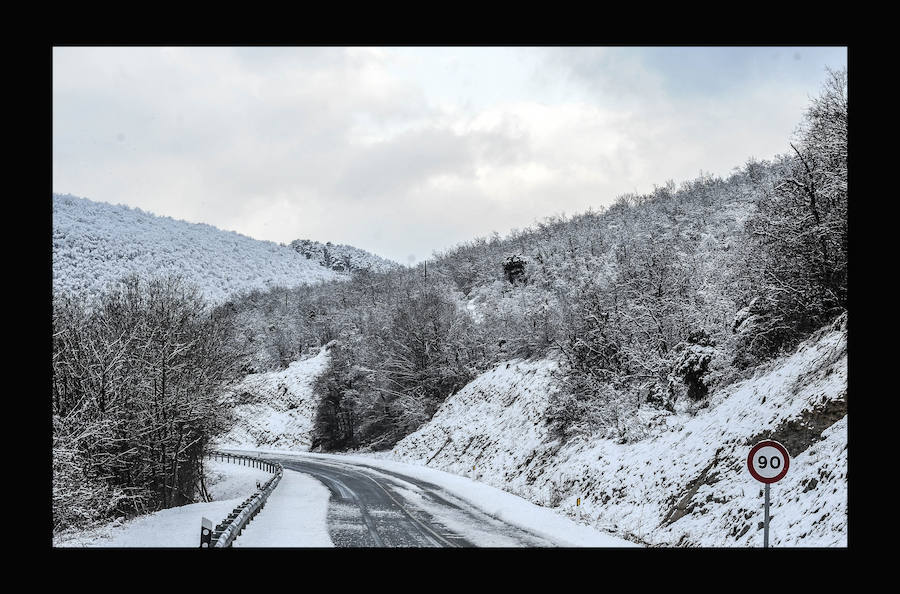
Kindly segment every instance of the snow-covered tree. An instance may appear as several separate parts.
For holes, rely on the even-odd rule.
[[[821,94],[813,100],[791,146],[793,152],[779,160],[776,176],[761,178],[757,212],[747,221],[746,276],[748,285],[743,318],[735,327],[741,331],[743,353],[748,353],[750,363],[777,354],[781,349],[791,347],[804,337],[845,311],[847,306],[847,160],[848,152],[847,75],[845,71],[829,72],[829,78]]]

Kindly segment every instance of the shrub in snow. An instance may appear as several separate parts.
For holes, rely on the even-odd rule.
[[[504,275],[510,283],[515,284],[518,282],[524,282],[526,277],[526,262],[520,255],[513,255],[506,258],[503,265]]]
[[[778,305],[770,298],[763,296],[752,298],[748,305],[737,311],[732,322],[732,332],[735,336],[733,363],[738,368],[748,368],[778,355],[782,345],[788,344],[794,329],[774,313]]]
[[[706,330],[699,329],[692,332],[689,336],[686,344],[682,345],[682,352],[674,364],[672,373],[683,381],[687,389],[687,396],[694,401],[699,400],[706,396],[709,390],[705,379],[710,370],[710,365],[716,354],[716,350]]]
[[[649,404],[656,407],[664,409],[670,412],[675,412],[674,405],[676,394],[674,386],[674,380],[670,379],[665,385],[659,383],[655,383],[650,386],[645,400]]]
[[[127,497],[124,490],[111,484],[102,478],[85,472],[86,464],[78,450],[76,440],[60,434],[56,434],[53,441],[52,456],[53,483],[52,488],[52,521],[53,531],[71,527],[88,527],[110,516]],[[55,432],[59,432],[59,424],[54,422]]]

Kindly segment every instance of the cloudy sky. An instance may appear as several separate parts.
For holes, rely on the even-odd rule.
[[[303,238],[355,245],[408,265],[473,237],[525,227],[548,216],[601,208],[626,192],[647,192],[671,179],[679,183],[703,172],[725,176],[752,157],[766,159],[783,152],[811,97],[817,94],[829,68],[846,67],[846,48],[524,47],[148,47],[58,47],[53,49],[53,191],[141,209],[277,242]]]

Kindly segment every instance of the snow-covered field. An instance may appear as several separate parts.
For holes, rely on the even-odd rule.
[[[317,399],[313,395],[312,384],[328,365],[328,350],[324,347],[314,356],[291,363],[287,370],[249,375],[230,391],[240,403],[235,407],[236,424],[230,431],[217,440],[219,447],[237,449],[262,446],[300,451],[309,449],[311,428],[315,417]]]
[[[307,258],[289,247],[266,241],[259,241],[235,232],[223,231],[206,224],[195,224],[156,215],[122,205],[113,205],[68,195],[53,194],[52,211],[53,246],[52,269],[54,291],[68,293],[94,293],[127,274],[134,273],[147,277],[170,273],[182,274],[189,283],[196,285],[209,301],[219,303],[238,291],[279,286],[294,286],[342,278],[342,275]]]
[[[763,438],[781,439],[787,446],[792,458],[789,476],[772,486],[771,546],[847,546],[846,326],[816,334],[789,357],[778,360],[752,378],[730,386],[710,396],[708,407],[676,414],[655,414],[648,418],[654,436],[628,445],[601,438],[575,440],[562,447],[548,438],[543,422],[547,394],[554,389],[552,361],[511,362],[483,375],[449,398],[426,426],[398,443],[392,452],[380,455],[394,460],[437,468],[509,491],[581,522],[643,543],[667,546],[762,546],[762,486],[746,471],[746,457],[752,444]]]
[[[200,541],[201,520],[204,516],[215,525],[256,490],[257,481],[263,482],[271,478],[271,473],[260,469],[220,461],[206,460],[208,479],[207,487],[214,502],[198,503],[167,509],[137,517],[127,521],[115,521],[101,527],[85,531],[69,531],[54,535],[53,545],[57,547],[199,547]]]

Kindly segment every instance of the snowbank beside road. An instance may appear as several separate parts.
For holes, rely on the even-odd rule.
[[[305,474],[285,469],[282,479],[269,497],[263,510],[246,526],[241,534],[233,543],[232,547],[334,547],[327,529],[326,519],[330,492],[320,482]]]

